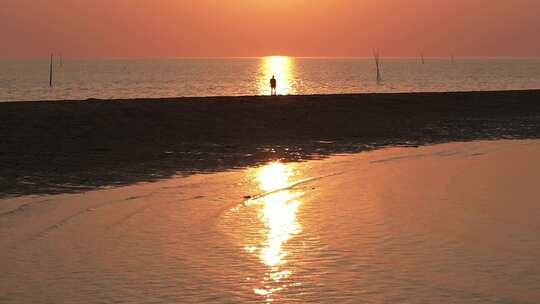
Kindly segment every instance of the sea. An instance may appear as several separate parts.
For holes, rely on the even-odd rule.
[[[0,101],[24,101],[149,98],[192,96],[239,96],[266,95],[270,94],[269,79],[274,75],[278,81],[277,94],[282,95],[393,92],[427,92],[538,89],[540,85],[540,58],[426,58],[423,63],[420,58],[381,58],[381,81],[377,82],[375,61],[371,58],[299,58],[280,56],[253,58],[171,59],[146,59],[76,60],[54,56],[52,64],[52,86],[50,85],[51,63],[49,59],[37,60],[0,60]]]

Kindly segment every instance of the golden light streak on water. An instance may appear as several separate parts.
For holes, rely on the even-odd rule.
[[[258,84],[260,95],[270,95],[271,91],[270,86],[270,79],[275,76],[277,83],[277,94],[282,95],[295,94],[293,66],[294,65],[293,58],[284,56],[271,56],[262,58],[261,60]]]
[[[254,289],[255,294],[262,296],[269,302],[274,301],[274,294],[289,287],[282,281],[291,277],[293,273],[287,260],[289,253],[286,248],[287,242],[302,231],[297,218],[299,209],[302,204],[301,198],[304,194],[303,192],[286,188],[291,184],[291,180],[295,173],[292,166],[276,162],[260,168],[255,179],[260,190],[269,194],[253,201],[249,204],[255,204],[260,208],[258,212],[259,219],[263,222],[265,228],[261,230],[261,240],[258,247],[246,246],[246,252],[258,255],[259,260],[267,269],[264,277],[261,282],[262,286]]]
[[[294,175],[293,168],[284,164],[278,162],[274,162],[260,168],[257,173],[256,181],[258,182],[260,190],[266,192],[275,191],[286,187],[290,182],[291,177]]]

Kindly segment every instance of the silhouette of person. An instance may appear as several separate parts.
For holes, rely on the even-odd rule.
[[[272,76],[271,81],[270,79],[271,95],[277,95],[277,81],[275,77],[276,76]]]

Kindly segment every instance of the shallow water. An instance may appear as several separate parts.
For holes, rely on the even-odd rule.
[[[452,91],[527,89],[540,89],[540,59],[453,59],[427,59],[424,65],[417,59],[382,59],[382,84],[376,84],[375,67],[372,59],[354,59],[269,57],[262,58],[211,59],[131,60],[63,60],[56,59],[54,66],[54,88],[49,88],[49,60],[0,60],[0,101],[33,100],[51,100],[99,98],[103,99],[120,98],[197,96],[263,95],[270,94],[269,79],[273,74],[278,80],[278,94],[319,94],[342,93]]]
[[[0,303],[320,303],[538,303],[540,299],[540,242],[539,205],[540,141],[499,141],[495,142],[457,143],[418,148],[393,148],[317,161],[285,164],[275,161],[264,166],[231,172],[203,175],[78,194],[8,199],[0,201],[0,271]]]

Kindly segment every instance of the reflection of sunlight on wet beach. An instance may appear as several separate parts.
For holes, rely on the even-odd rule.
[[[260,95],[270,95],[270,87],[269,82],[272,76],[275,76],[277,80],[277,94],[283,95],[294,94],[295,92],[293,85],[294,76],[293,73],[293,58],[284,56],[272,56],[268,57],[261,58],[258,86]]]
[[[261,260],[269,267],[274,267],[286,262],[282,260],[286,257],[287,253],[281,246],[295,234],[301,231],[296,219],[296,215],[301,202],[297,200],[303,193],[293,193],[290,191],[282,191],[267,196],[262,199],[264,205],[261,211],[261,216],[267,228],[267,239],[263,244],[263,248],[260,255]]]
[[[259,169],[256,180],[259,184],[259,188],[264,191],[275,191],[282,188],[286,187],[289,182],[290,177],[293,175],[293,171],[291,167],[288,166],[281,163],[271,163]]]
[[[291,253],[285,248],[288,241],[301,232],[301,227],[297,218],[298,211],[302,203],[300,198],[305,194],[301,191],[286,189],[291,183],[291,179],[295,174],[293,166],[280,163],[271,163],[257,170],[254,181],[258,183],[259,190],[269,194],[263,196],[250,202],[248,205],[258,207],[258,216],[265,228],[260,230],[260,237],[256,246],[246,246],[246,251],[250,254],[255,254],[266,268],[265,275],[261,280],[262,286],[254,289],[255,294],[265,297],[268,302],[274,301],[275,293],[289,287],[283,281],[290,278],[293,274],[291,268],[286,259]]]

